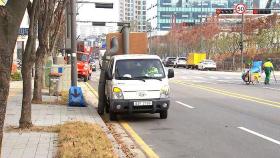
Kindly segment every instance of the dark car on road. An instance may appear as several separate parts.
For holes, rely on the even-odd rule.
[[[176,57],[167,57],[164,61],[164,66],[169,67],[170,66],[174,66],[174,63],[176,59]]]

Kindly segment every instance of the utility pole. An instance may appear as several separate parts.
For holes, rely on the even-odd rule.
[[[76,50],[77,52],[76,34],[76,0],[71,0],[70,4],[71,6],[71,86],[77,86],[77,76],[78,78],[77,71],[77,55]]]

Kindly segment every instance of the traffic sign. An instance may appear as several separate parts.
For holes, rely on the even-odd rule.
[[[236,13],[240,14],[244,14],[246,12],[247,8],[247,6],[243,4],[240,4],[236,5],[235,9]]]

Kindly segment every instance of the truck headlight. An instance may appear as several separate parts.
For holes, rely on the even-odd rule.
[[[113,99],[124,99],[124,97],[121,89],[117,87],[114,87],[113,90]]]
[[[160,98],[169,98],[170,90],[169,86],[165,85],[167,86],[163,86],[160,91]]]

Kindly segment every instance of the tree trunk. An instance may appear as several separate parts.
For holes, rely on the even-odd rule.
[[[23,85],[23,95],[22,104],[21,115],[19,123],[19,127],[22,128],[28,128],[32,126],[31,113],[31,102],[32,90],[32,86],[31,67],[30,67],[27,65],[23,65],[22,69]]]
[[[19,27],[21,22],[27,5],[29,1],[30,0],[20,0],[22,1],[8,0],[5,6],[0,6],[0,158],[1,156],[2,143],[3,133],[3,129],[6,111],[7,101],[9,93],[11,71],[13,59],[13,53],[16,42]]]
[[[32,102],[35,103],[42,103],[42,96],[43,80],[43,75],[44,69],[43,71],[44,61],[44,55],[41,51],[44,51],[43,48],[39,47],[37,51],[40,51],[37,56],[36,55],[35,70],[34,86],[33,97]]]
[[[10,50],[8,50],[5,44],[9,44],[7,42],[3,41],[0,40],[0,49],[0,150],[2,146],[3,130],[4,123],[6,110],[7,102],[8,97],[9,93],[10,80],[11,70],[12,59],[13,55]]]

